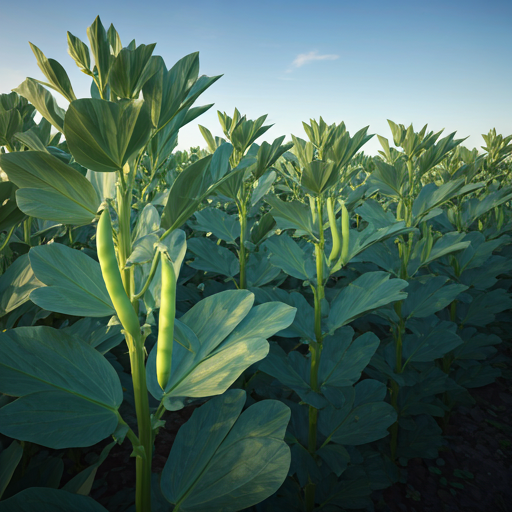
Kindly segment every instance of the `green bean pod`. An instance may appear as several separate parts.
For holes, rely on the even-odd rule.
[[[173,350],[174,330],[174,325],[176,309],[176,277],[173,264],[167,257],[162,254],[161,260],[162,274],[162,281],[160,302],[159,325],[157,344],[156,368],[158,383],[163,390],[168,382],[171,374],[172,354]]]
[[[135,339],[140,338],[140,324],[136,313],[124,288],[116,256],[112,235],[112,230],[109,209],[105,209],[102,214],[98,223],[97,230],[97,249],[98,257],[104,281],[108,292],[120,321],[125,331]]]
[[[334,201],[332,197],[327,197],[327,209],[330,229],[333,243],[331,252],[329,256],[329,266],[340,255],[341,247],[341,240],[340,233],[337,226],[336,222],[336,218],[334,210]]]
[[[349,240],[350,234],[349,230],[350,222],[349,214],[343,201],[342,204],[342,214],[341,218],[342,234],[342,243],[341,260],[344,266],[348,263],[349,249]]]

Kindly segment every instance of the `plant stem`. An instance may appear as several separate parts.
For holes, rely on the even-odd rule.
[[[239,289],[247,289],[246,274],[246,267],[247,253],[245,245],[246,236],[247,228],[247,210],[245,204],[241,204],[239,207],[239,212],[240,226],[241,230],[240,237],[239,258],[240,270]]]
[[[146,379],[145,356],[142,338],[139,334],[138,340],[126,333],[126,339],[129,350],[138,429],[138,435],[140,442],[144,449],[144,456],[136,456],[136,512],[147,512],[151,510],[151,469],[153,445],[153,436],[150,416],[148,394]],[[124,286],[128,297],[132,295],[132,276],[129,268],[125,269],[126,261],[131,251],[131,235],[130,220],[132,189],[132,180],[128,178],[128,187],[125,183],[123,175],[117,193],[118,205],[119,229],[118,236],[118,259]],[[129,173],[135,172],[134,167]]]
[[[317,201],[319,231],[320,237],[320,242],[315,244],[316,271],[317,279],[316,288],[313,289],[314,295],[315,324],[314,328],[316,340],[310,342],[309,346],[311,366],[310,369],[310,385],[313,391],[317,392],[319,388],[318,381],[318,374],[322,349],[322,342],[323,338],[321,320],[321,301],[324,297],[324,279],[323,275],[324,255],[324,243],[322,202],[320,196]],[[310,454],[314,459],[316,457],[317,437],[318,409],[310,405],[309,410],[308,449]],[[314,509],[315,503],[315,495],[316,485],[310,481],[305,488],[306,511],[310,512]]]
[[[32,217],[28,217],[24,222],[24,240],[26,244],[30,246],[31,244],[31,229]]]

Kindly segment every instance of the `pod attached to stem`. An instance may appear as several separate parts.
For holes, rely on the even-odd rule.
[[[106,208],[101,215],[97,228],[97,253],[104,281],[108,292],[120,321],[125,331],[136,340],[140,340],[141,334],[139,319],[124,288],[116,256],[112,234],[111,220],[109,211]]]
[[[349,214],[345,205],[342,200],[341,230],[342,234],[342,243],[341,260],[343,265],[346,265],[348,263],[350,236],[350,221]]]
[[[332,241],[332,249],[329,258],[329,265],[331,265],[333,261],[339,257],[341,249],[341,238],[339,230],[336,222],[336,218],[334,210],[334,199],[331,197],[327,197],[327,209],[330,229],[331,233]]]
[[[171,374],[172,354],[173,350],[174,330],[174,325],[176,309],[176,277],[173,264],[163,252],[161,257],[162,279],[159,320],[159,325],[157,345],[156,368],[158,383],[163,390],[168,382]]]

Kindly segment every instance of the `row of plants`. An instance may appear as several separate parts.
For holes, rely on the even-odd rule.
[[[443,432],[456,405],[471,403],[470,389],[491,383],[501,374],[496,346],[511,327],[505,312],[511,308],[512,138],[488,132],[483,153],[463,147],[461,139],[389,122],[394,147],[380,134],[381,155],[371,158],[360,151],[371,137],[366,126],[351,136],[344,123],[328,125],[322,118],[303,124],[306,137],[256,142],[271,127],[264,116],[252,121],[235,109],[233,116],[218,112],[223,137],[213,136],[212,127],[199,126],[207,148],[176,152],[179,130],[213,106],[194,106],[200,95],[221,77],[199,76],[199,54],[187,55],[168,70],[152,45],[123,44],[113,25],[106,30],[98,17],[87,30],[89,46],[68,31],[68,53],[91,82],[91,98],[77,99],[65,68],[31,44],[45,81],[28,78],[10,94],[0,95],[1,194],[0,357],[0,511],[108,510],[89,496],[97,470],[115,444],[131,443],[136,461],[136,487],[105,503],[109,511],[294,511],[372,509],[371,493],[398,482],[411,457],[434,458],[445,442]],[[187,407],[195,408],[189,421],[180,428],[161,475],[151,471],[155,440],[170,415]],[[64,479],[64,455],[80,461],[82,450],[112,438],[96,461]],[[68,109],[60,108],[49,88],[69,101]]]

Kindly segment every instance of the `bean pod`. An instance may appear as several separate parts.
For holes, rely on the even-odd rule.
[[[140,324],[136,313],[124,288],[116,256],[112,235],[112,230],[109,209],[105,209],[102,214],[98,223],[97,230],[97,249],[98,257],[103,277],[106,287],[119,319],[125,331],[135,339],[140,338]]]
[[[342,201],[342,213],[341,217],[342,235],[342,243],[341,260],[343,265],[346,265],[348,263],[349,249],[349,245],[350,229],[349,231],[350,221],[349,214],[345,205]]]
[[[334,209],[334,201],[332,197],[327,197],[327,209],[330,229],[333,243],[331,252],[329,258],[329,266],[340,255],[341,247],[341,240],[339,231],[337,226],[335,214]]]
[[[157,352],[156,363],[157,379],[161,388],[165,389],[171,374],[172,354],[173,350],[174,330],[174,324],[176,309],[176,278],[173,263],[162,253],[161,261],[162,275],[162,279],[159,320],[159,326],[157,344]]]

